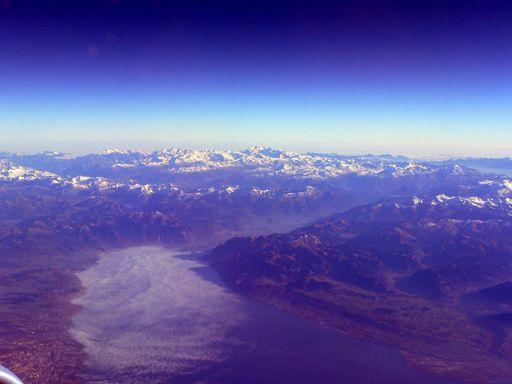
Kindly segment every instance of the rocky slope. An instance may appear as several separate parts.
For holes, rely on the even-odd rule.
[[[214,249],[210,256],[213,264],[225,280],[238,290],[303,316],[336,328],[345,333],[374,340],[399,347],[412,365],[447,377],[472,382],[485,382],[512,377],[512,338],[509,334],[510,324],[510,303],[506,297],[512,274],[512,191],[510,180],[478,180],[445,188],[446,194],[433,193],[406,197],[388,198],[373,204],[364,205],[288,233],[256,237],[235,238]]]

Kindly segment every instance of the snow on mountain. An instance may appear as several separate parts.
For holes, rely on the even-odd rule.
[[[82,175],[82,171],[103,169],[102,174],[88,174],[88,176],[111,176],[107,171],[133,172],[146,170],[164,172],[170,175],[200,173],[231,169],[244,172],[250,172],[251,176],[267,177],[271,176],[321,180],[334,178],[345,175],[388,177],[398,177],[433,173],[440,169],[439,166],[420,163],[407,159],[388,156],[347,156],[331,154],[289,152],[277,149],[254,146],[240,151],[206,150],[192,150],[172,148],[149,152],[131,150],[109,149],[100,152],[82,156],[67,156],[60,153],[48,152],[36,155],[23,155],[1,154],[0,158],[6,158],[29,167],[46,169],[61,175],[61,170],[67,174],[71,173],[75,176]],[[465,169],[456,165],[451,167],[453,174],[465,173]]]
[[[17,165],[11,161],[7,160],[0,160],[0,181],[7,182],[36,182],[54,185],[54,186],[69,187],[80,189],[90,189],[105,190],[124,186],[120,183],[115,183],[105,178],[81,176],[70,178],[62,176],[49,172],[26,167]]]
[[[174,148],[166,149],[149,153],[129,151],[111,150],[102,151],[97,155],[104,156],[119,155],[112,167],[119,168],[147,167],[162,168],[171,173],[187,173],[202,172],[232,168],[241,168],[246,169],[254,175],[267,176],[286,176],[298,178],[325,179],[347,174],[372,175],[390,174],[394,176],[400,176],[433,172],[435,167],[420,164],[410,161],[398,161],[385,157],[371,157],[337,156],[324,154],[287,152],[272,148],[252,147],[241,151],[199,150],[186,150]]]
[[[430,199],[414,196],[411,201],[413,207],[418,207],[425,204],[433,206],[442,206],[452,208],[465,208],[488,209],[494,210],[498,209],[506,211],[512,216],[512,198],[504,198],[496,196],[487,197],[481,196],[460,196],[448,195],[443,193],[435,196]]]
[[[36,155],[0,154],[0,181],[31,182],[39,181],[64,188],[104,192],[123,191],[149,196],[159,192],[175,193],[185,198],[195,198],[213,194],[224,196],[246,194],[253,199],[263,199],[280,196],[285,199],[305,196],[312,198],[322,193],[317,186],[335,179],[340,181],[342,176],[367,177],[373,177],[379,190],[380,180],[405,179],[415,176],[443,174],[459,178],[467,175],[475,183],[465,191],[462,185],[460,191],[440,191],[433,200],[416,196],[412,201],[413,205],[430,204],[458,205],[476,208],[501,208],[510,209],[512,200],[512,181],[506,178],[476,173],[458,165],[438,165],[415,162],[409,159],[386,156],[347,156],[331,154],[289,152],[271,148],[251,147],[240,151],[204,150],[191,150],[172,148],[151,152],[111,149],[83,156],[70,156],[55,152],[46,152]],[[206,172],[217,171],[213,184]],[[181,182],[179,177],[189,177],[191,181]],[[268,182],[276,177],[286,182]],[[262,182],[247,182],[248,178]],[[357,188],[367,188],[364,182]]]
[[[16,165],[16,164],[8,160],[0,160],[0,181],[22,181],[45,180],[49,180],[56,183],[61,182],[62,178],[55,174],[46,171],[42,171]]]
[[[123,183],[115,182],[102,177],[93,177],[80,176],[67,179],[65,179],[62,185],[70,185],[77,189],[94,189],[102,191],[105,190],[109,190],[115,188],[120,188],[125,186]]]

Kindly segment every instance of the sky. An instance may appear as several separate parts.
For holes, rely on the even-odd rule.
[[[48,149],[69,152],[87,152],[109,147],[152,149],[167,147],[237,149],[256,144],[293,150],[349,153],[384,152],[423,157],[466,156],[512,156],[512,2],[487,0],[413,0],[279,1],[51,0],[0,0],[0,150],[28,152]]]

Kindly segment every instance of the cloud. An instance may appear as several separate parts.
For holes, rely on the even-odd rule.
[[[90,375],[96,380],[100,380],[115,372],[117,377],[137,376],[138,381],[155,372],[171,376],[177,376],[197,371],[222,362],[226,355],[228,345],[238,343],[229,337],[230,331],[245,318],[241,299],[219,286],[200,277],[193,270],[201,265],[197,262],[176,257],[175,252],[155,247],[139,247],[104,254],[97,265],[80,274],[80,278],[87,289],[86,293],[74,302],[84,308],[74,319],[72,334],[83,345],[90,359]]]

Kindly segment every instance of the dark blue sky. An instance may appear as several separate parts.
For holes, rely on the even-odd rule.
[[[111,145],[143,147],[174,146],[232,148],[255,144],[305,150],[397,152],[422,155],[465,154],[510,154],[512,150],[512,1],[404,1],[266,1],[62,0],[42,1],[0,0],[0,137],[7,149],[27,150],[47,148],[85,150]]]

